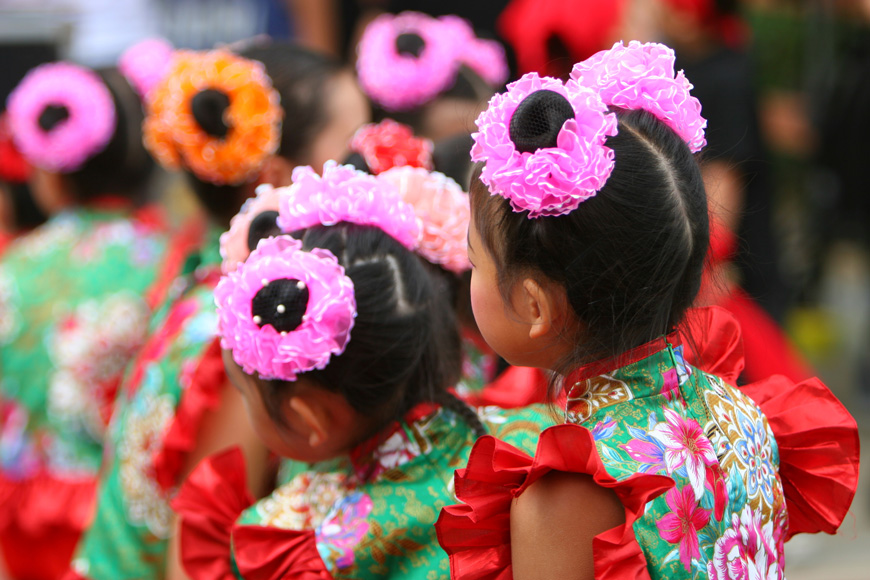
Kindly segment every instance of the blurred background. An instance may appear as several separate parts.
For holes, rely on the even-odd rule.
[[[435,15],[458,14],[471,21],[479,35],[500,39],[507,48],[514,77],[531,70],[565,78],[573,64],[621,39],[658,40],[673,46],[707,118],[709,147],[702,154],[714,215],[730,233],[715,274],[719,286],[740,286],[786,333],[797,364],[812,368],[853,412],[866,438],[870,423],[870,145],[870,0],[488,0],[484,1],[432,0],[0,0],[0,107],[27,70],[42,62],[64,58],[94,67],[113,64],[124,49],[144,38],[162,36],[181,48],[204,48],[243,41],[259,34],[291,39],[353,61],[359,32],[377,13],[417,10]],[[870,488],[865,465],[861,488],[850,515],[837,537],[798,537],[789,544],[789,578],[864,579],[870,577]],[[163,200],[180,219],[191,207],[180,194],[168,193]],[[8,202],[0,198],[0,231],[11,220]],[[709,289],[703,300],[717,303],[719,290]]]

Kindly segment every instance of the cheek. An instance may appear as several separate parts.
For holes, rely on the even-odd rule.
[[[472,311],[476,322],[481,333],[486,337],[490,331],[495,330],[493,327],[497,325],[497,309],[503,307],[500,298],[494,289],[490,287],[486,280],[473,272],[470,287],[470,296]]]

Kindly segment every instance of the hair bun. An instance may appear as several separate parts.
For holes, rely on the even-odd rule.
[[[222,139],[226,137],[230,130],[225,120],[226,112],[230,105],[230,100],[227,94],[221,91],[213,89],[204,89],[192,97],[190,106],[192,115],[201,128],[209,135]]]
[[[417,58],[420,56],[426,45],[425,40],[419,35],[415,33],[402,33],[397,36],[396,41],[396,49],[399,54]]]
[[[243,58],[224,49],[205,52],[177,51],[173,56],[170,72],[149,94],[143,132],[146,147],[160,164],[168,169],[187,168],[201,180],[217,185],[239,185],[253,180],[269,157],[277,152],[280,144],[283,115],[279,93],[274,89],[262,63]]]
[[[251,220],[248,231],[247,244],[249,251],[255,250],[260,240],[280,234],[281,231],[277,224],[277,220],[279,215],[278,211],[272,210],[267,210],[258,214]]]
[[[260,327],[269,324],[279,332],[291,332],[301,325],[308,305],[310,293],[305,283],[301,280],[290,278],[273,279],[258,291],[252,299],[252,311],[254,322]]]
[[[575,118],[575,113],[569,101],[562,95],[550,90],[540,90],[532,93],[522,100],[511,117],[509,125],[509,136],[519,152],[533,153],[540,149],[557,146],[558,136],[565,121]]]
[[[69,110],[66,106],[60,105],[49,104],[44,109],[38,118],[38,123],[41,129],[47,132],[51,131],[64,121],[66,121],[70,116]]]

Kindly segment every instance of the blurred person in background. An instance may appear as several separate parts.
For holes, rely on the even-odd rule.
[[[745,329],[746,363],[742,379],[752,382],[780,373],[797,382],[808,378],[812,372],[779,326],[789,306],[790,292],[785,283],[773,223],[774,188],[759,125],[755,77],[749,54],[745,50],[746,26],[736,13],[736,6],[726,0],[636,0],[631,8],[642,9],[655,25],[645,33],[663,38],[674,47],[677,57],[676,65],[691,79],[707,120],[707,148],[700,160],[711,210],[711,253],[699,304],[718,304],[730,311]]]
[[[94,70],[63,62],[39,65],[22,80],[8,100],[9,125],[16,145],[32,168],[29,184],[39,208],[50,217],[46,223],[11,243],[0,262],[0,530],[0,547],[12,578],[58,578],[67,565],[80,533],[92,515],[96,479],[101,463],[106,428],[113,411],[116,391],[127,363],[143,343],[150,316],[167,288],[159,283],[173,263],[165,260],[170,241],[158,211],[143,205],[153,163],[141,143],[142,107],[134,76],[126,76],[117,68]]]
[[[249,201],[259,183],[287,185],[294,166],[308,164],[321,168],[327,159],[345,157],[350,136],[369,119],[368,105],[351,71],[330,57],[285,43],[255,42],[231,51],[223,49],[204,52],[178,51],[167,80],[153,92],[145,122],[145,141],[157,160],[168,169],[181,170],[203,208],[207,224],[197,247],[185,256],[183,271],[172,284],[174,291],[155,318],[147,340],[122,384],[105,465],[99,484],[96,515],[82,539],[67,577],[100,580],[186,577],[178,559],[179,538],[169,500],[201,458],[233,444],[243,447],[247,461],[249,486],[260,493],[269,492],[272,481],[265,451],[249,425],[239,392],[230,386],[222,362],[213,292],[221,274],[222,253],[230,262],[240,249],[223,243],[221,233],[231,227],[230,220],[248,200],[241,222],[258,215],[269,202],[261,196]],[[269,230],[268,214],[257,222],[256,232]]]

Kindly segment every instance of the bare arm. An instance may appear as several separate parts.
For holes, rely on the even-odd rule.
[[[560,579],[591,580],[594,576],[592,541],[595,536],[624,522],[624,508],[612,491],[598,486],[589,475],[551,472],[533,484],[519,497],[513,500],[510,517],[512,566],[514,580]]]
[[[201,427],[196,448],[188,455],[182,470],[180,482],[186,479],[200,461],[212,454],[232,446],[241,446],[246,461],[248,486],[256,498],[265,494],[269,485],[268,453],[251,426],[240,394],[227,380],[221,391],[221,403],[219,408],[204,417]],[[178,522],[176,518],[169,543],[166,580],[187,580],[188,578],[181,565]]]

